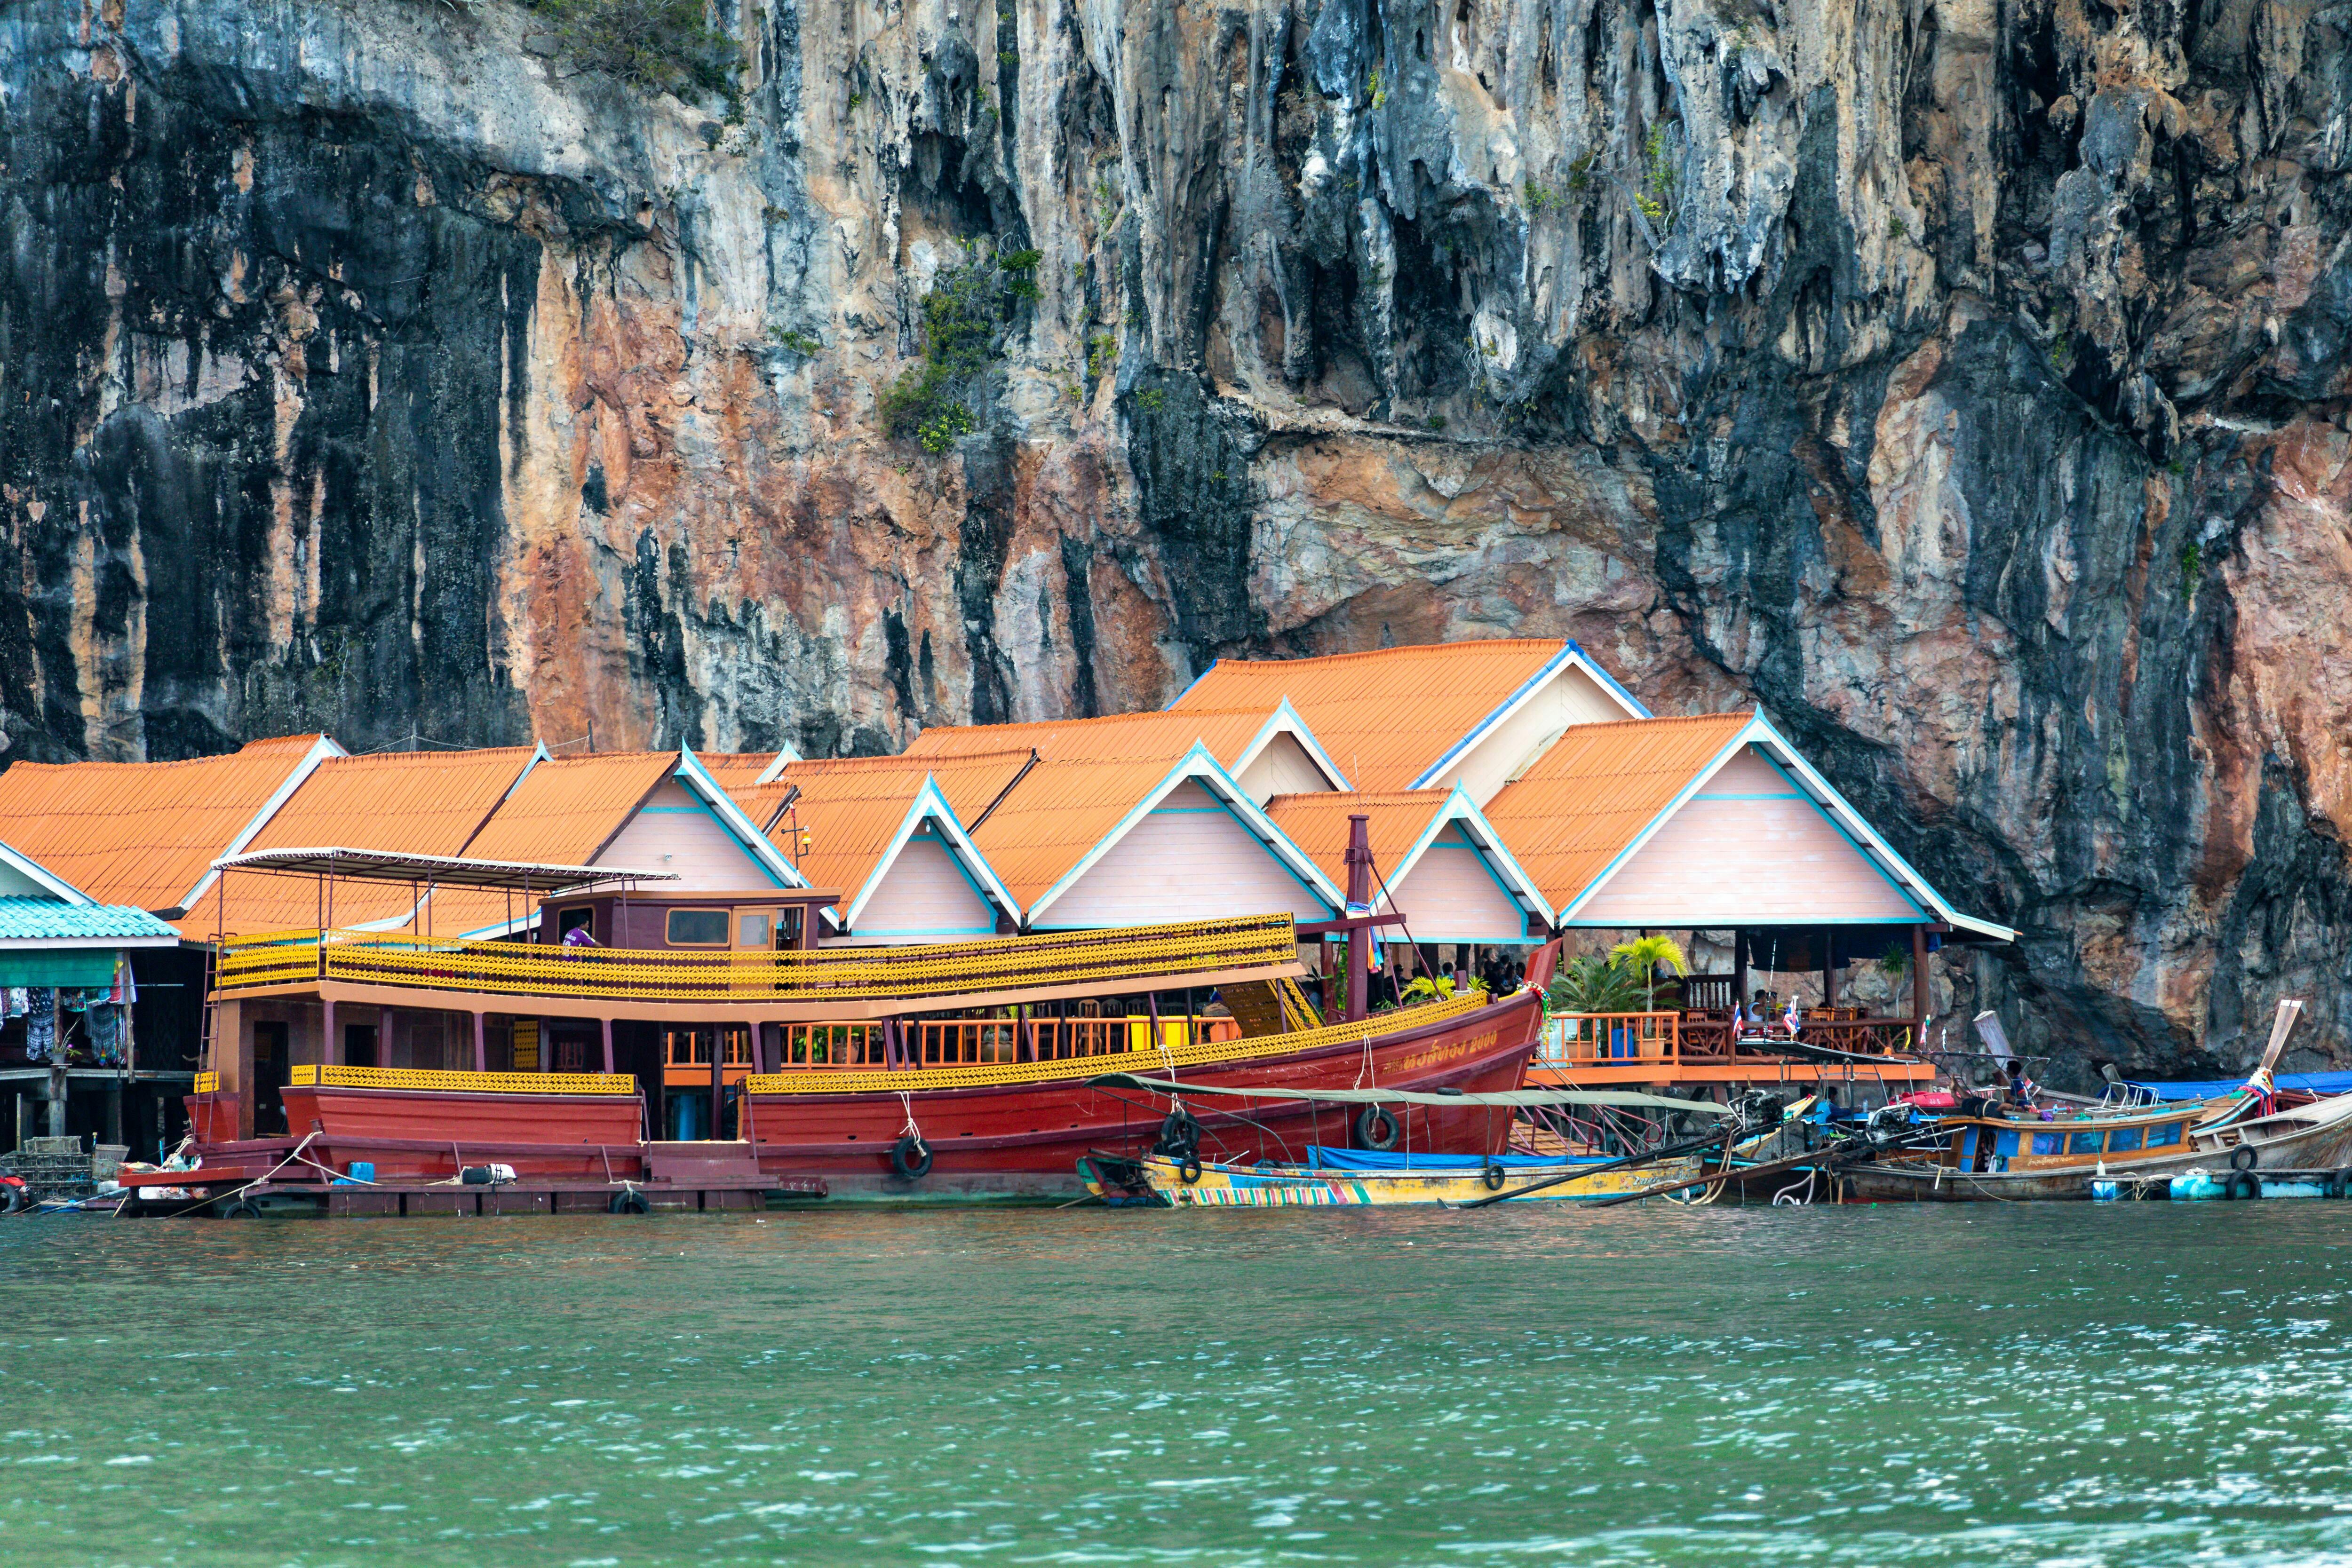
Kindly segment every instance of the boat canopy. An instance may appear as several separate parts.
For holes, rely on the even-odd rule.
[[[245,871],[404,883],[428,883],[557,894],[601,883],[622,882],[662,883],[680,880],[676,873],[612,867],[543,864],[337,847],[273,849],[226,857],[211,863],[215,872]]]
[[[1087,1080],[1090,1087],[1141,1090],[1163,1094],[1215,1095],[1262,1100],[1311,1101],[1327,1103],[1384,1105],[1403,1103],[1439,1106],[1475,1105],[1522,1108],[1576,1106],[1580,1105],[1666,1110],[1724,1117],[1736,1114],[1729,1107],[1706,1101],[1693,1101],[1629,1091],[1569,1090],[1526,1090],[1505,1092],[1445,1093],[1372,1089],[1305,1091],[1272,1088],[1235,1088],[1198,1084],[1114,1072]]]
[[[2168,1082],[2126,1081],[2128,1087],[2149,1093],[2158,1101],[2167,1103],[2219,1098],[2248,1088],[2245,1079],[2219,1080]],[[2352,1071],[2305,1073],[2279,1073],[2273,1076],[2272,1084],[2276,1091],[2329,1096],[2352,1091]]]

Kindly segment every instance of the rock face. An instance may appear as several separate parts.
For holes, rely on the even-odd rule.
[[[0,497],[13,568],[0,596],[0,703],[11,757],[180,757],[313,726],[362,747],[403,737],[885,751],[922,725],[1156,705],[1215,655],[1515,633],[1576,636],[1662,712],[1760,702],[1932,878],[2027,937],[1953,974],[1958,1008],[1992,1005],[2068,1070],[2214,1071],[2246,1061],[2281,994],[2313,1003],[2294,1065],[2352,1061],[2352,465],[2345,13],[2305,0],[2204,0],[2116,8],[2091,0],[719,0],[713,17],[741,46],[740,98],[686,105],[576,68],[537,14],[499,0],[49,0],[0,13]],[[942,283],[965,288],[964,359],[891,435]]]

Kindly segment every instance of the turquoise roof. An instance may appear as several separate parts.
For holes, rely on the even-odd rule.
[[[89,940],[94,943],[131,938],[173,937],[178,935],[174,928],[145,911],[132,906],[96,904],[71,904],[59,900],[26,896],[0,896],[0,942],[32,940]]]

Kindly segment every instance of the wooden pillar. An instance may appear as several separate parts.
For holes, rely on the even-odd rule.
[[[66,1067],[58,1066],[50,1069],[48,1075],[48,1094],[46,1115],[46,1136],[58,1138],[67,1135],[67,1104],[69,1089],[69,1080]]]
[[[249,1025],[243,1016],[241,1001],[224,1000],[215,1003],[211,1069],[217,1072],[220,1090],[237,1095],[237,1139],[248,1139],[253,1136],[253,1064]]]
[[[322,1037],[319,1061],[323,1065],[341,1064],[342,1056],[336,1033],[336,1003],[330,998],[322,1000]]]
[[[603,1071],[607,1075],[615,1071],[613,1032],[613,1019],[608,1016],[600,1019],[602,1039]]]
[[[1928,985],[1927,932],[1924,925],[1915,924],[1912,928],[1912,1011],[1916,1020],[1916,1031],[1913,1045],[1915,1051],[1925,1049],[1927,1040],[1926,1028],[1931,1007],[1931,990]]]
[[[470,1015],[473,1042],[473,1071],[478,1073],[488,1071],[487,1061],[486,1016],[483,1011],[472,1011]]]
[[[1749,953],[1748,933],[1744,927],[1734,931],[1734,1004],[1744,1012],[1748,995]]]
[[[376,1049],[376,1066],[390,1067],[394,1032],[394,1009],[388,1007],[379,1009],[378,1036]]]
[[[723,1027],[712,1030],[711,1048],[709,1138],[714,1140],[719,1138],[724,1096],[723,1065],[726,1050]]]

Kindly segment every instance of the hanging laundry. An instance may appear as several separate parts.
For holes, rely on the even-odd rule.
[[[121,1017],[119,1008],[110,1004],[91,1006],[87,1014],[87,1031],[91,1051],[99,1063],[105,1065],[120,1065],[123,1059]]]
[[[58,1049],[57,1009],[57,991],[47,988],[34,988],[31,992],[26,1017],[26,1052],[28,1059],[35,1061],[48,1061]]]
[[[9,1018],[26,1017],[29,1008],[29,988],[20,987],[6,988],[5,1004],[5,1015]]]

